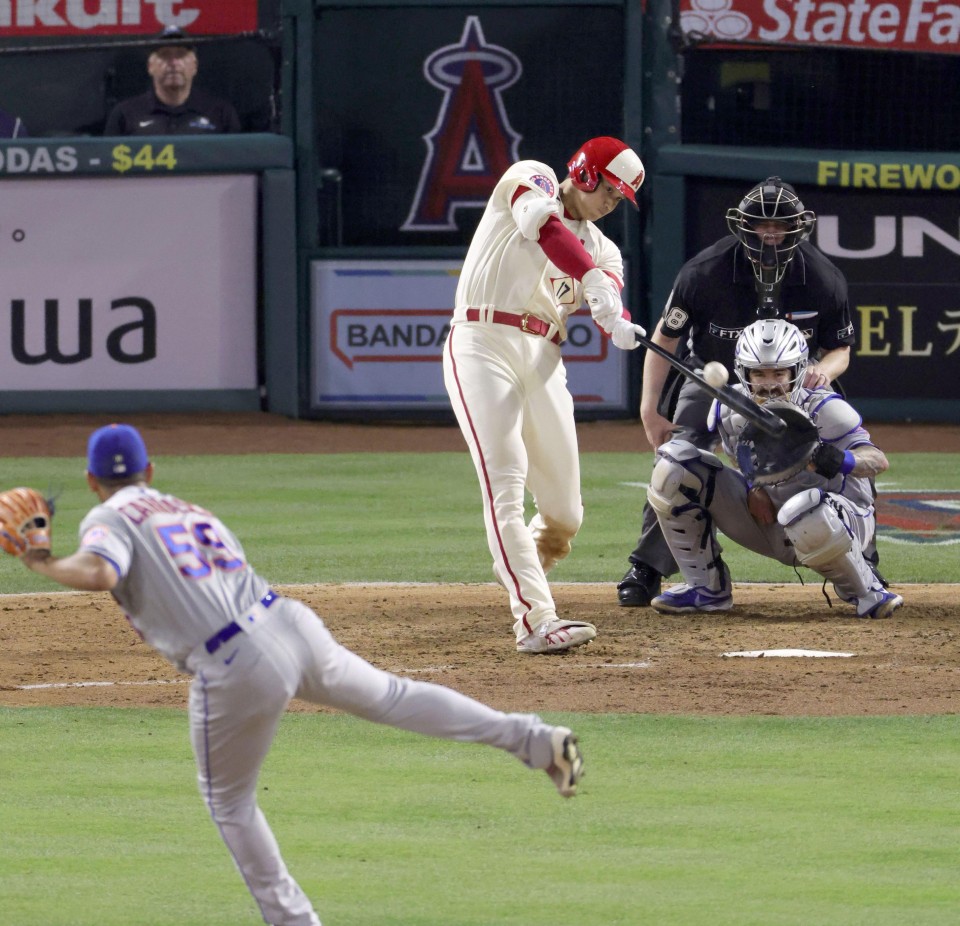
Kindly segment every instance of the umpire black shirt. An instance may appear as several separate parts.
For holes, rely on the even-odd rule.
[[[237,112],[230,103],[194,89],[183,105],[172,108],[158,99],[152,88],[144,94],[124,100],[115,106],[108,117],[103,134],[107,136],[142,135],[197,135],[242,132]]]
[[[732,371],[737,338],[744,328],[758,318],[754,273],[737,238],[731,234],[702,251],[686,262],[680,270],[662,316],[662,333],[668,337],[688,339],[693,352],[701,362],[719,361]],[[853,344],[854,340],[846,281],[839,269],[811,244],[802,241],[788,265],[780,290],[780,315],[797,326],[806,337],[812,361],[822,351]]]

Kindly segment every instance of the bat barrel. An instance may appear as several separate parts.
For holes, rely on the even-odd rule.
[[[715,387],[705,381],[702,375],[669,352],[645,336],[637,335],[637,339],[644,347],[662,357],[683,375],[720,402],[728,406],[771,436],[782,434],[787,428],[786,423],[778,416],[767,410],[728,385]]]

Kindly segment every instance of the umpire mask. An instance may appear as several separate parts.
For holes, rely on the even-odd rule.
[[[758,283],[768,286],[779,284],[799,244],[810,236],[816,221],[815,213],[805,209],[792,186],[777,177],[770,177],[749,191],[737,207],[729,209],[726,215],[727,226],[743,245]]]

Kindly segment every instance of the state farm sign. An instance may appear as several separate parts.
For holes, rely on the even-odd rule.
[[[834,46],[925,52],[960,53],[960,4],[929,0],[774,0],[680,0],[680,28],[692,41],[712,39],[726,43],[745,42],[768,44]]]
[[[258,0],[123,0],[0,0],[0,36],[87,35],[155,35],[168,26],[177,26],[194,34],[226,34],[256,30],[258,23]]]

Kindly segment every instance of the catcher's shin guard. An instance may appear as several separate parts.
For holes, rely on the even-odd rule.
[[[882,586],[854,539],[853,534],[844,522],[842,515],[820,489],[807,489],[790,498],[781,508],[778,514],[778,520],[792,544],[800,561],[833,583],[838,596],[848,601],[866,596],[871,592],[882,590]]]
[[[687,441],[673,440],[660,447],[647,494],[647,500],[655,511],[666,541],[686,584],[717,591],[728,587],[728,577],[720,560],[721,546],[717,543],[713,519],[707,507],[712,500],[716,474],[724,466],[714,454],[698,449]]]

